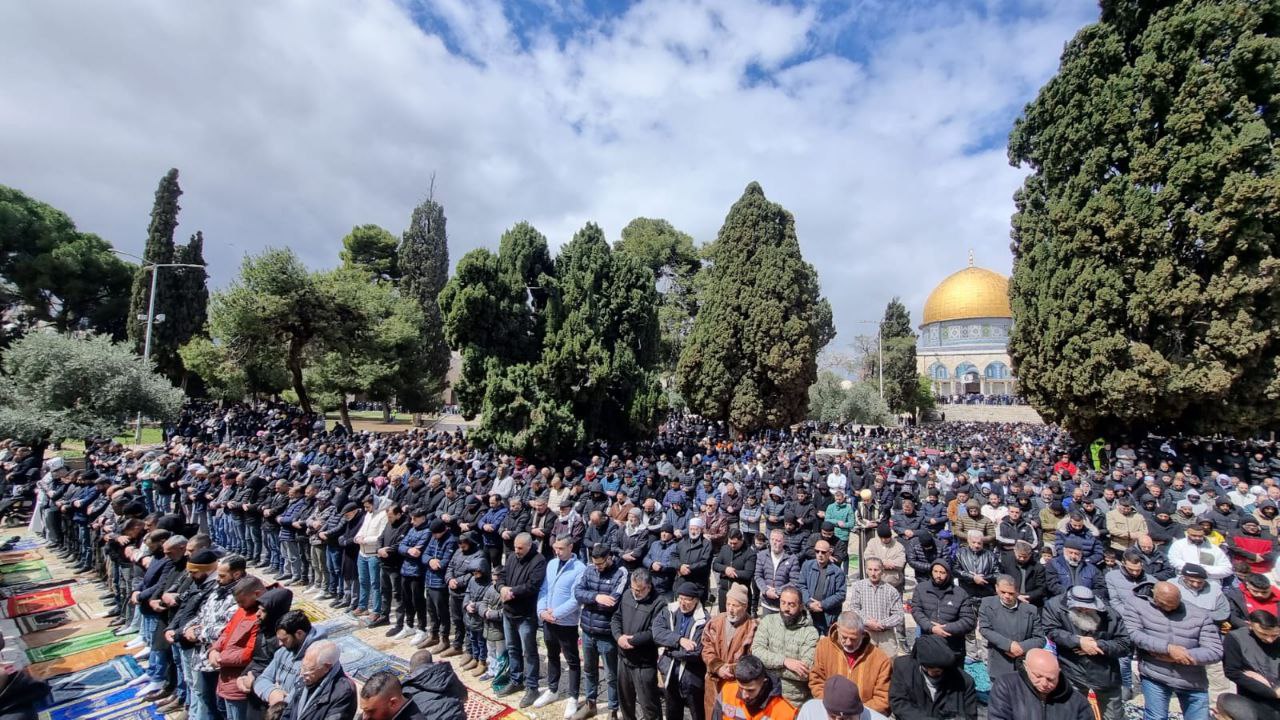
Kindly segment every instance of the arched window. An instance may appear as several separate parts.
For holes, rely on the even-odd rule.
[[[1006,364],[996,361],[987,365],[984,371],[985,379],[994,380],[1003,380],[1010,378],[1010,370]]]
[[[956,367],[955,373],[955,377],[962,380],[967,373],[976,373],[977,370],[976,366],[968,362],[964,362]]]
[[[931,379],[938,380],[943,380],[948,379],[948,372],[945,366],[939,362],[935,362],[929,369],[929,375]]]

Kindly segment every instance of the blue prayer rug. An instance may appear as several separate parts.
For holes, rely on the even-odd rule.
[[[113,659],[99,666],[51,678],[47,681],[50,686],[50,696],[44,701],[37,704],[37,710],[42,710],[84,698],[92,692],[99,692],[113,689],[141,675],[143,671],[137,661],[131,657],[126,656]]]

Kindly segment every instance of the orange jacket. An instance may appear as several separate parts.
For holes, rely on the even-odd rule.
[[[885,653],[873,644],[865,632],[862,645],[857,652],[851,667],[838,640],[837,627],[833,625],[827,637],[819,638],[814,662],[808,677],[810,691],[816,699],[822,697],[825,682],[831,677],[841,675],[850,679],[858,686],[861,698],[865,706],[884,715],[889,715],[889,691],[892,663]]]
[[[736,680],[726,681],[721,691],[712,720],[794,720],[798,711],[780,695],[780,686],[775,684],[773,695],[758,713],[752,714],[737,696],[739,686]]]
[[[239,608],[212,646],[219,654],[219,674],[216,691],[217,696],[229,700],[244,700],[248,695],[237,686],[236,681],[251,662],[259,631],[259,621],[257,610],[247,611],[243,608]]]

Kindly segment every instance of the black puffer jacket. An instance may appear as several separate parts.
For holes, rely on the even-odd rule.
[[[403,682],[403,694],[416,706],[423,716],[432,720],[466,720],[464,708],[467,695],[467,690],[448,662],[433,662],[411,671]]]
[[[941,625],[951,635],[945,639],[950,647],[957,652],[964,652],[965,636],[977,626],[977,604],[964,590],[953,583],[949,582],[940,587],[930,580],[917,584],[911,601],[912,615],[922,633],[931,632],[934,625]]]
[[[10,675],[8,681],[0,693],[0,720],[33,720],[37,719],[36,705],[48,697],[51,688],[45,681],[36,679],[26,669]]]
[[[643,600],[637,600],[630,589],[623,594],[618,610],[611,618],[611,631],[615,642],[623,635],[631,636],[632,649],[619,648],[620,658],[631,667],[656,667],[658,651],[652,632],[655,617],[666,608],[655,589],[651,588]]]
[[[1031,685],[1023,668],[993,680],[988,703],[988,720],[1092,720],[1094,716],[1087,699],[1072,688],[1064,676],[1060,674],[1058,684],[1046,699],[1042,700]]]
[[[889,700],[896,720],[976,720],[978,712],[978,700],[972,678],[959,668],[959,663],[951,667],[947,667],[938,682],[936,695],[931,695],[923,674],[914,654],[896,658],[893,662],[890,678]]]

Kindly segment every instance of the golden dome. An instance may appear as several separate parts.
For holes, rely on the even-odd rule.
[[[952,320],[978,318],[1012,318],[1008,294],[1008,279],[999,273],[972,265],[947,277],[930,293],[924,305],[923,324]]]

